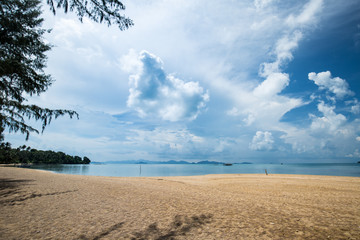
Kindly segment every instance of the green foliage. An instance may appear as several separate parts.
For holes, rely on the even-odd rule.
[[[51,76],[44,73],[43,68],[45,68],[47,58],[45,54],[52,47],[48,44],[44,43],[43,35],[47,30],[40,28],[43,20],[40,16],[41,12],[40,7],[41,0],[0,0],[0,104],[0,140],[4,140],[2,134],[6,126],[11,133],[19,131],[25,135],[28,140],[30,132],[34,132],[38,133],[39,131],[26,123],[24,119],[29,119],[33,118],[42,122],[42,132],[52,119],[62,115],[67,114],[72,118],[75,114],[78,117],[76,112],[68,110],[53,110],[33,105],[27,105],[25,96],[41,95],[40,93],[45,92],[52,83]]]
[[[3,142],[3,132],[6,127],[11,132],[20,132],[26,135],[26,140],[28,139],[31,132],[40,133],[37,129],[27,124],[24,120],[32,118],[42,123],[42,132],[52,119],[67,114],[71,118],[78,115],[75,111],[58,109],[54,110],[33,105],[24,104],[27,102],[27,96],[39,95],[47,90],[53,81],[50,75],[46,74],[43,69],[46,67],[47,56],[44,54],[51,49],[51,45],[44,42],[43,35],[51,30],[42,29],[41,25],[43,21],[41,17],[41,0],[0,0],[0,115],[0,142]],[[109,25],[116,23],[122,31],[133,25],[132,20],[121,15],[120,11],[125,10],[125,6],[118,0],[46,0],[55,15],[55,8],[63,8],[65,12],[74,11],[79,17],[81,22],[84,16],[88,17],[96,22],[105,22]]]
[[[55,14],[56,12],[55,8],[63,8],[66,14],[69,10],[75,12],[79,18],[81,22],[84,16],[89,18],[96,22],[105,22],[109,25],[113,24],[117,24],[120,30],[124,30],[134,25],[132,20],[120,14],[120,10],[121,11],[125,10],[125,6],[121,2],[117,0],[47,0],[48,5],[50,6],[50,10]]]
[[[84,164],[89,164],[91,161],[88,157],[84,156],[83,161]]]
[[[0,144],[0,163],[84,163],[89,164],[91,160],[85,156],[83,160],[77,156],[73,157],[61,152],[41,151],[24,146],[17,149],[12,149],[9,143],[4,143],[3,133],[6,127],[11,132],[20,132],[26,135],[27,141],[31,132],[40,133],[37,129],[27,124],[25,120],[34,119],[42,123],[42,132],[52,119],[66,114],[71,118],[78,115],[75,111],[58,109],[54,110],[26,104],[28,96],[39,95],[47,90],[53,81],[50,75],[46,74],[43,70],[46,66],[47,57],[45,53],[51,49],[51,45],[44,42],[43,35],[51,30],[42,29],[41,25],[44,20],[40,17],[41,13],[41,0],[0,0]],[[105,22],[109,25],[117,24],[122,31],[133,25],[133,21],[121,15],[120,11],[125,10],[125,6],[118,0],[46,0],[55,15],[55,8],[63,8],[66,14],[69,10],[76,12],[81,22],[84,16],[89,18],[96,22]]]
[[[26,147],[25,145],[15,149],[10,147],[12,146],[8,143],[2,143],[0,146],[0,164],[23,163],[48,164],[88,164],[91,162],[89,158],[85,157],[82,159],[78,156],[71,156],[64,153],[63,152],[45,151],[34,149],[29,148],[31,147]]]

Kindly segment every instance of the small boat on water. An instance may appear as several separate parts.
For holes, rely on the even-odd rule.
[[[227,166],[232,166],[234,164],[230,163],[225,163],[222,165]]]

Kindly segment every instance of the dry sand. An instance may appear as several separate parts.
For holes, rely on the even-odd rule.
[[[37,170],[0,167],[0,199],[0,239],[360,239],[360,178],[352,177],[285,175],[214,175],[182,177],[134,178],[115,178],[56,174]]]

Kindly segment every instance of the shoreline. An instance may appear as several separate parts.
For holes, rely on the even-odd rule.
[[[71,165],[70,167],[67,165],[50,165],[29,167],[32,169],[40,169],[57,173],[70,174],[74,175],[95,176],[124,177],[170,177],[177,176],[181,177],[188,176],[200,176],[208,174],[267,174],[271,175],[275,174],[296,175],[333,176],[356,177],[360,177],[360,164],[352,163],[351,165],[347,164],[339,166],[336,164],[325,164],[325,166],[313,168],[306,165],[287,165],[285,167],[282,165],[265,165],[261,164],[253,167],[219,167],[211,165],[203,167],[205,165],[187,165],[183,167],[177,167],[179,164],[169,165],[161,164],[159,168],[155,165],[151,164],[145,164],[142,170],[134,164],[128,164],[124,167],[120,164],[105,166],[107,165],[101,165],[101,167],[84,165]]]
[[[360,239],[360,177],[353,177],[308,175],[258,174],[218,174],[178,177],[110,177],[63,174],[54,174],[49,171],[33,169],[0,167],[0,190],[1,198],[0,235],[5,239],[186,239]]]
[[[290,176],[295,179],[297,175],[300,180],[303,177],[329,177],[352,178],[359,178],[360,180],[360,176],[346,176],[332,175],[302,174],[280,173],[268,173],[268,176],[264,173],[220,173],[196,175],[191,175],[169,176],[112,176],[92,175],[76,174],[68,173],[64,173],[48,170],[41,169],[37,169],[29,167],[28,169],[36,171],[45,172],[49,173],[62,175],[67,176],[67,175],[76,176],[98,177],[109,178],[131,178],[129,179],[136,178],[177,178],[198,177],[215,176],[224,177],[233,175],[236,176],[242,176],[240,175],[249,176],[261,177],[264,176],[264,177],[271,176],[277,176],[281,177]],[[23,167],[13,166],[0,166],[0,168],[3,167],[24,168]]]

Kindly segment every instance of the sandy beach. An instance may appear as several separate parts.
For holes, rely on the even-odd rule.
[[[228,175],[214,175],[183,177],[122,178],[66,175],[36,170],[6,167],[0,167],[0,192],[1,196],[0,239],[360,239],[360,178],[347,177],[287,175],[260,175],[256,174]]]

